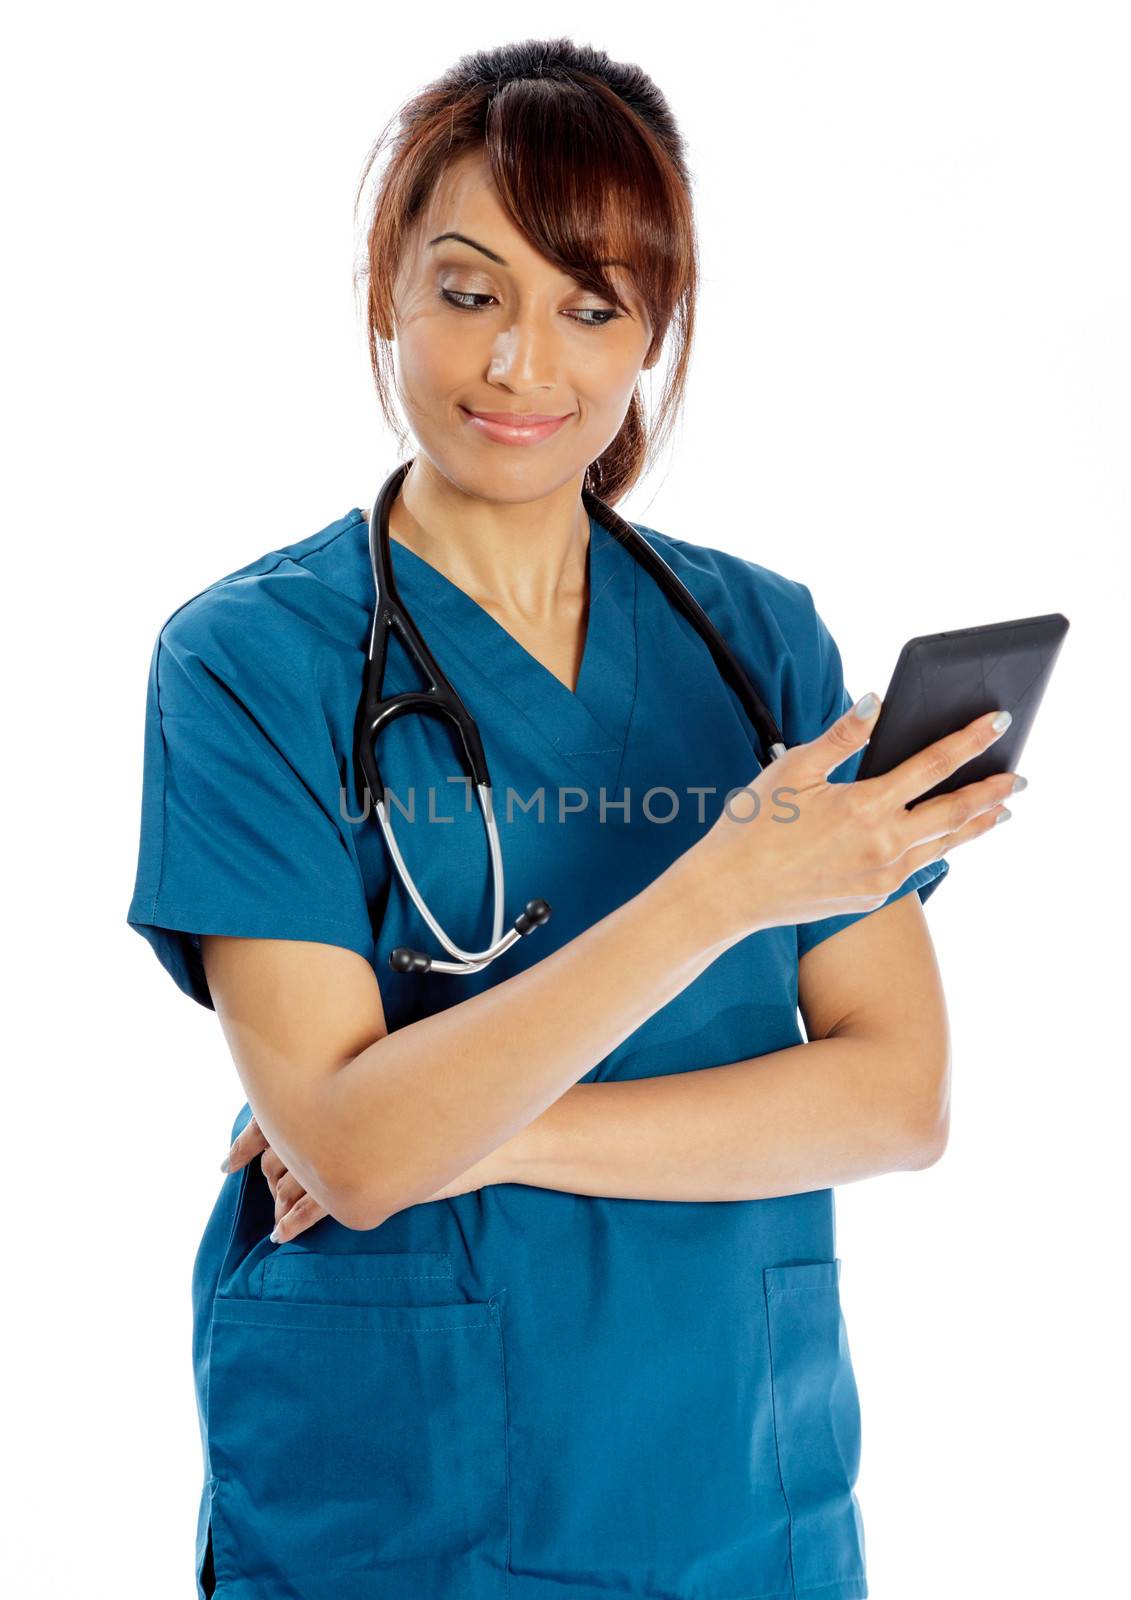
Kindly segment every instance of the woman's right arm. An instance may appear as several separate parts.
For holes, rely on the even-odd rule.
[[[356,953],[323,944],[204,935],[200,941],[210,991],[257,1122],[284,1164],[323,1208],[346,1226],[366,1229],[435,1192],[517,1134],[712,963],[741,933],[725,933],[694,851],[687,852],[631,899],[535,965],[476,995],[388,1034],[374,969]]]
[[[282,1162],[320,1206],[348,1227],[368,1228],[435,1193],[516,1135],[735,943],[762,928],[876,909],[920,866],[992,827],[1013,775],[996,775],[906,810],[905,805],[994,742],[990,712],[882,776],[848,785],[824,780],[867,741],[879,710],[864,720],[848,711],[815,740],[795,747],[759,774],[702,838],[635,896],[537,964],[462,1002],[387,1034],[375,973],[359,954],[323,943],[202,936],[201,947],[211,994],[257,1122]]]

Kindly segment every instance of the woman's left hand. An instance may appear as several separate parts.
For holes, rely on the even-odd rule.
[[[301,1185],[269,1144],[253,1116],[232,1145],[227,1159],[229,1172],[237,1171],[260,1153],[262,1170],[275,1201],[275,1227],[271,1237],[275,1243],[287,1242],[329,1214]],[[506,1181],[499,1169],[497,1150],[419,1203],[427,1203],[480,1189],[488,1184]]]

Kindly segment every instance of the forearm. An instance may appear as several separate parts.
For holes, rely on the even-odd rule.
[[[371,1228],[393,1212],[422,1201],[509,1141],[697,977],[740,936],[714,902],[716,892],[689,851],[634,897],[538,963],[479,994],[382,1037],[335,1073],[327,1091],[344,1206],[353,1226]]]
[[[930,1163],[930,1143],[917,1135],[900,1086],[914,1077],[905,1041],[848,1034],[816,1040],[754,1058],[691,1072],[635,1080],[575,1084],[496,1154],[496,1180],[598,1196],[683,1201],[747,1200],[791,1195]]]

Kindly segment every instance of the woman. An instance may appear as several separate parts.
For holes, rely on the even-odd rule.
[[[697,257],[683,144],[663,96],[639,69],[559,38],[467,57],[404,108],[368,230],[369,346],[383,406],[392,421],[387,355],[417,447],[388,519],[399,594],[480,727],[490,767],[512,917],[535,895],[550,902],[551,920],[471,976],[391,971],[394,947],[437,948],[356,795],[352,742],[374,598],[362,508],[225,576],[173,613],[152,654],[140,863],[129,916],[185,992],[217,1012],[249,1099],[194,1269],[194,1358],[206,1472],[198,1531],[198,1593],[261,1600],[605,1600],[612,1593],[680,1600],[852,1600],[868,1593],[858,1504],[859,1408],[841,1313],[831,1185],[937,1160],[946,1140],[948,1048],[944,1000],[920,904],[948,871],[945,854],[995,825],[1012,774],[906,809],[908,802],[993,742],[1002,725],[989,714],[884,777],[851,785],[879,703],[850,704],[838,651],[803,583],[741,558],[637,525],[701,603],[765,698],[790,748],[772,764],[698,636],[580,498],[586,484],[610,505],[635,483],[679,406],[694,320]],[[390,725],[380,745],[400,845],[428,906],[468,949],[483,946],[494,902],[483,829],[446,724],[420,716]],[[650,433],[637,384],[672,335],[671,374]],[[420,686],[394,639],[383,693]]]

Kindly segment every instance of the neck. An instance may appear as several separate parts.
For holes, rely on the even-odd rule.
[[[590,520],[581,499],[580,475],[538,501],[515,503],[487,500],[462,492],[419,455],[407,473],[389,513],[389,538],[405,545],[473,597],[525,617],[539,618],[584,591]]]

